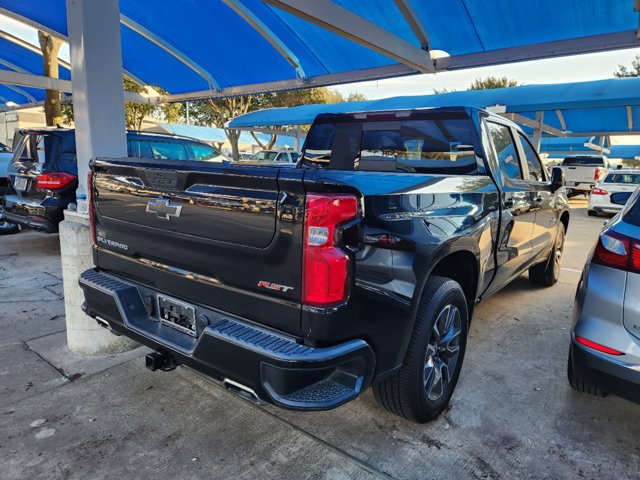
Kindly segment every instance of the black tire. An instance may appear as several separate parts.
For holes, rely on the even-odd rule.
[[[587,210],[588,217],[589,216],[597,217],[598,216],[598,212],[594,210]]]
[[[567,373],[569,382],[572,388],[579,392],[595,396],[602,397],[606,397],[609,393],[587,382],[583,379],[577,376],[574,372],[572,363],[571,354],[569,354],[567,369]]]
[[[19,226],[2,220],[0,220],[0,235],[5,235],[14,234],[18,232],[19,230]]]
[[[565,228],[563,223],[559,222],[558,229],[552,251],[549,256],[548,260],[542,263],[535,265],[529,269],[529,280],[536,285],[547,286],[552,286],[559,280],[562,257],[564,248],[565,236]]]
[[[415,422],[424,423],[436,418],[448,405],[458,380],[465,353],[469,320],[465,294],[457,282],[446,277],[434,276],[428,279],[422,294],[412,334],[403,365],[398,372],[373,386],[373,392],[378,403],[390,412]],[[438,330],[444,330],[444,339]]]

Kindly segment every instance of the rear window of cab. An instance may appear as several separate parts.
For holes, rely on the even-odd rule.
[[[478,165],[473,138],[474,127],[469,116],[440,116],[433,118],[407,118],[359,119],[355,116],[349,117],[318,119],[307,136],[302,162],[303,166],[341,170],[349,170],[383,172],[453,174],[478,174]]]

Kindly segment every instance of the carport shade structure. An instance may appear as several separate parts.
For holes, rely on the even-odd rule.
[[[502,0],[367,0],[200,0],[159,2],[151,0],[120,0],[120,11],[123,67],[130,77],[142,83],[159,86],[171,94],[162,100],[177,101],[199,98],[248,94],[407,75],[638,46],[638,2],[633,0],[541,0],[534,2],[517,2]],[[0,12],[64,39],[68,36],[65,0],[0,0]],[[38,75],[38,69],[20,65],[28,71]],[[0,70],[0,84],[9,82]],[[5,60],[6,50],[1,48],[0,60]]]
[[[286,108],[269,109],[248,113],[232,119],[227,125],[232,128],[250,129],[268,126],[299,125],[310,124],[318,114],[400,109],[411,109],[457,105],[484,108],[492,108],[522,125],[530,135],[538,125],[545,134],[559,136],[623,135],[640,133],[640,78],[617,78],[596,81],[545,85],[532,85],[489,90],[475,90],[418,96],[402,96],[376,100],[330,104],[317,104]],[[542,116],[542,126],[536,123],[536,115]]]

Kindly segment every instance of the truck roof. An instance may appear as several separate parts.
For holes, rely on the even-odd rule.
[[[522,130],[520,126],[512,121],[500,115],[481,108],[470,106],[462,106],[457,106],[429,107],[421,108],[380,110],[372,111],[367,111],[343,113],[325,113],[319,114],[316,118],[317,120],[330,119],[334,119],[339,122],[342,119],[356,120],[361,119],[372,119],[375,117],[394,116],[397,118],[406,118],[443,114],[462,114],[467,116],[473,118],[480,114],[487,117],[492,117],[499,120],[504,123],[508,123],[519,130]]]

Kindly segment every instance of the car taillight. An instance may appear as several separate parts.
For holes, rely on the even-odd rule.
[[[613,349],[592,341],[580,336],[576,335],[575,339],[579,343],[588,347],[599,351],[605,353],[612,355],[623,355],[623,352]]]
[[[598,181],[600,179],[603,172],[603,170],[599,167],[597,167],[594,172],[594,181]]]
[[[49,172],[47,173],[42,173],[36,177],[36,188],[39,190],[58,190],[69,186],[77,181],[77,176],[64,172]]]
[[[349,280],[350,260],[348,254],[337,245],[337,227],[357,217],[358,211],[358,204],[357,199],[354,195],[338,194],[326,194],[312,193],[306,195],[304,237],[303,278],[303,296],[302,301],[304,305],[324,307],[337,304],[345,300],[349,292]]]
[[[609,192],[600,188],[597,187],[592,190],[592,195],[607,195]]]
[[[640,272],[640,241],[620,234],[612,231],[605,231],[600,236],[594,252],[592,261],[593,263],[633,272]]]
[[[89,172],[87,178],[88,204],[88,210],[92,244],[97,245],[96,231],[95,220],[94,203],[93,186],[93,176],[92,172]]]

